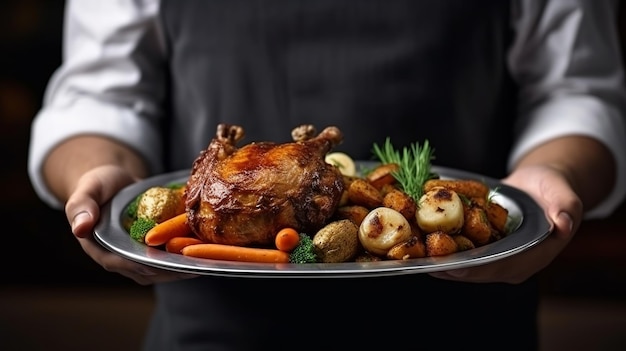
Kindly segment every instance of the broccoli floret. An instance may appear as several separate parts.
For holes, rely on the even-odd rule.
[[[133,222],[129,230],[129,235],[130,233],[131,238],[141,243],[144,243],[144,239],[147,232],[156,225],[156,222],[151,219],[141,217]]]
[[[126,214],[128,218],[135,219],[137,218],[137,211],[139,202],[143,193],[137,196],[130,202],[126,208]]]
[[[313,241],[308,235],[304,233],[300,233],[300,241],[298,245],[290,254],[289,259],[290,263],[296,263],[300,264],[307,263],[315,263],[318,259],[314,249]]]
[[[175,190],[182,188],[186,186],[186,183],[184,182],[173,182],[175,183],[170,183],[165,185],[165,187]]]

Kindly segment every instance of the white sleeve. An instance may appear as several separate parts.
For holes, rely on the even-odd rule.
[[[509,56],[509,64],[514,77],[520,86],[520,122],[517,127],[517,137],[509,163],[509,169],[529,150],[553,138],[568,135],[583,135],[595,138],[604,144],[612,152],[617,164],[616,183],[612,192],[602,203],[592,209],[586,209],[586,218],[600,218],[610,215],[626,196],[626,97],[624,87],[624,75],[617,29],[617,1],[575,0],[523,0],[518,3],[519,7],[515,24],[516,38]]]
[[[160,171],[161,136],[159,127],[164,90],[162,63],[164,55],[164,45],[156,20],[159,7],[158,1],[106,0],[71,0],[66,3],[63,39],[63,62],[49,81],[45,94],[42,108],[35,117],[31,131],[28,166],[29,175],[35,191],[43,201],[58,209],[63,206],[48,189],[42,177],[42,165],[48,153],[58,144],[64,140],[80,134],[94,134],[106,136],[123,142],[139,151],[146,159],[154,172]]]

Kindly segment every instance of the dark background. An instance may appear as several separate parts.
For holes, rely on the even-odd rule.
[[[41,0],[4,1],[0,3],[0,148],[2,154],[0,181],[0,218],[4,224],[0,232],[0,266],[2,277],[0,288],[0,349],[40,349],[42,342],[30,341],[31,335],[48,336],[48,346],[68,347],[54,335],[67,328],[84,331],[86,340],[106,329],[118,348],[134,350],[143,331],[152,302],[149,288],[138,286],[126,278],[107,272],[87,257],[71,234],[63,212],[49,208],[39,200],[32,190],[27,174],[27,159],[30,124],[41,103],[46,82],[61,60],[61,44],[63,1]],[[626,206],[622,205],[618,211],[608,219],[586,222],[573,242],[555,262],[541,274],[542,293],[546,301],[577,301],[578,305],[585,304],[616,303],[619,311],[626,311]],[[115,327],[125,322],[138,324],[137,331],[115,334]],[[566,311],[566,307],[560,306],[550,320],[559,321],[560,311]],[[101,340],[95,345],[85,343],[91,349],[106,349]],[[618,327],[626,331],[626,319],[617,319]],[[626,345],[626,341],[622,338],[612,344]],[[606,315],[599,315],[600,321],[611,319]],[[583,315],[575,314],[570,318],[581,319]],[[104,311],[95,312],[99,305]]]
[[[69,226],[62,212],[50,208],[40,201],[33,191],[27,176],[27,156],[31,121],[41,104],[45,86],[53,71],[60,65],[63,6],[64,1],[23,0],[1,2],[0,11],[0,146],[2,153],[0,190],[0,216],[6,225],[2,233],[5,239],[4,254],[0,255],[0,263],[3,268],[3,283],[47,285],[52,284],[126,284],[124,280],[106,272],[86,258],[75,239],[70,235]]]

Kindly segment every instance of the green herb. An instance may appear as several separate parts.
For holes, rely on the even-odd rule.
[[[495,187],[492,192],[489,193],[487,197],[487,201],[488,203],[493,201],[493,198],[497,195],[500,188],[501,187]]]
[[[378,159],[383,163],[394,163],[399,165],[399,169],[393,175],[400,185],[403,191],[413,198],[417,202],[423,194],[423,187],[425,182],[429,179],[435,178],[438,176],[431,171],[431,162],[434,158],[434,150],[430,146],[426,139],[421,147],[418,143],[413,143],[408,147],[404,147],[401,152],[393,147],[390,138],[387,138],[382,148],[376,144],[373,145],[373,152]]]

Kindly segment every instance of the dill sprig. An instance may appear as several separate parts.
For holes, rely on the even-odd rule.
[[[425,182],[429,179],[436,178],[437,175],[431,171],[431,162],[434,158],[434,149],[431,148],[427,139],[421,147],[418,142],[413,143],[408,147],[404,147],[402,151],[395,149],[391,142],[390,138],[387,138],[383,146],[381,147],[375,143],[373,146],[373,152],[378,159],[383,163],[394,163],[399,165],[399,169],[393,173],[394,178],[398,181],[402,190],[418,202],[423,194],[423,187]]]

